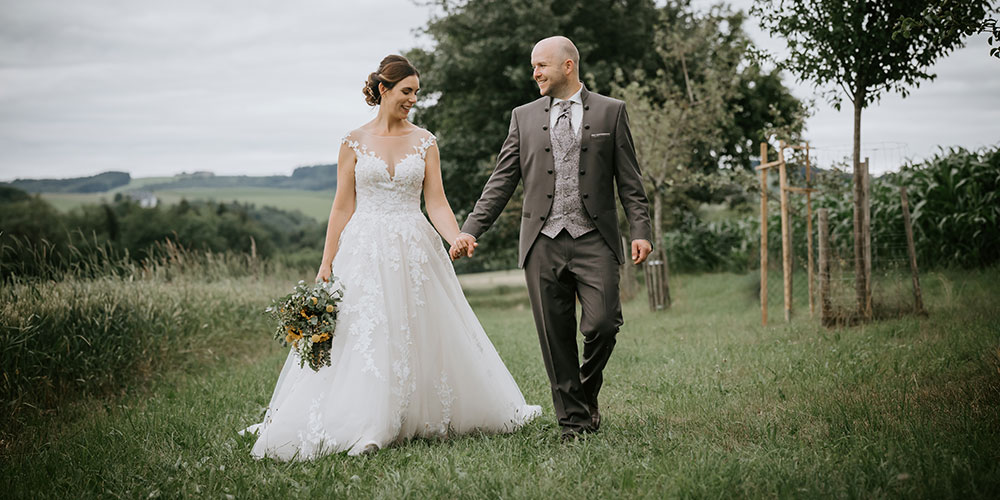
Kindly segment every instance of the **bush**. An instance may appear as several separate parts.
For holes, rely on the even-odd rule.
[[[752,238],[756,225],[752,220],[745,218],[706,222],[689,213],[683,216],[679,227],[665,233],[665,248],[669,249],[668,257],[671,270],[679,272],[741,272],[747,270],[756,255],[756,246]]]

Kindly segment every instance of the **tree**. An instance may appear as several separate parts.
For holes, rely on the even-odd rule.
[[[718,172],[719,168],[748,169],[752,146],[778,126],[793,136],[801,131],[802,106],[781,83],[779,71],[763,72],[759,66],[745,59],[750,41],[742,30],[743,14],[731,12],[723,6],[716,6],[701,14],[687,9],[663,10],[655,27],[654,52],[659,60],[657,73],[649,79],[642,70],[636,72],[631,83],[614,86],[614,94],[627,102],[636,149],[652,201],[655,239],[661,243],[668,204],[679,220],[683,213],[693,213],[703,194],[711,194],[710,177]]]
[[[442,153],[442,170],[448,196],[459,219],[463,219],[474,204],[493,167],[495,157],[506,135],[512,108],[538,98],[537,86],[530,78],[529,54],[535,41],[558,33],[570,37],[581,51],[581,77],[590,90],[610,95],[618,69],[625,79],[616,83],[623,88],[638,74],[657,76],[658,72],[682,89],[684,84],[680,59],[665,59],[655,51],[657,33],[665,26],[680,27],[673,19],[687,19],[692,9],[689,0],[672,0],[658,7],[653,0],[512,0],[432,0],[440,13],[421,32],[432,41],[432,48],[409,50],[405,55],[421,70],[421,86],[426,97],[419,102],[413,119],[436,134]],[[690,74],[702,74],[702,67],[719,68],[728,88],[736,89],[725,102],[730,121],[720,126],[727,142],[696,146],[690,168],[710,173],[721,165],[750,167],[747,143],[757,142],[761,128],[788,122],[788,109],[798,108],[798,101],[782,86],[777,72],[763,73],[742,55],[748,39],[741,30],[744,15],[727,11],[710,44],[684,56]],[[517,192],[512,202],[484,238],[480,250],[482,258],[457,263],[465,269],[493,259],[493,248],[510,246],[515,241],[521,214],[517,213]],[[721,61],[712,48],[739,47],[727,61]],[[515,261],[516,248],[498,261],[498,267],[511,267]],[[658,105],[664,100],[652,97]]]
[[[884,92],[899,92],[903,97],[922,80],[936,77],[928,71],[935,60],[961,46],[964,38],[978,31],[982,20],[991,7],[990,0],[911,0],[904,2],[893,0],[780,0],[776,2],[756,0],[751,12],[760,16],[764,29],[787,40],[789,55],[777,65],[793,72],[802,80],[809,80],[819,87],[839,86],[843,93],[826,91],[827,98],[838,110],[845,95],[854,107],[853,156],[855,199],[862,199],[862,172],[860,168],[860,137],[862,109],[879,100]],[[867,297],[860,296],[868,287],[864,269],[863,242],[856,236],[855,253],[859,304],[867,302]],[[856,206],[854,220],[856,234],[860,234],[861,208]]]
[[[655,69],[653,60],[647,57],[657,10],[653,0],[562,1],[558,0],[436,0],[431,2],[441,14],[431,20],[422,31],[434,44],[432,49],[412,49],[405,54],[421,72],[421,87],[425,97],[417,104],[414,121],[435,133],[442,153],[442,173],[449,200],[460,221],[473,207],[494,165],[495,157],[506,136],[512,109],[539,97],[537,86],[531,79],[530,52],[535,42],[551,35],[564,34],[575,42],[581,53],[581,77],[590,90],[608,94],[615,69],[622,67]],[[520,221],[518,192],[489,232],[484,235],[476,259],[458,261],[459,269],[466,270],[514,267],[516,262],[516,237]]]

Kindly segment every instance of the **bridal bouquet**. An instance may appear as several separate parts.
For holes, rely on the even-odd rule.
[[[335,277],[331,276],[331,280],[307,286],[304,280],[300,280],[289,294],[272,301],[272,305],[264,310],[279,322],[273,336],[284,346],[291,346],[300,359],[300,367],[308,363],[310,368],[317,372],[322,366],[331,366],[330,352],[339,310],[338,305],[343,296],[343,289],[340,283]]]

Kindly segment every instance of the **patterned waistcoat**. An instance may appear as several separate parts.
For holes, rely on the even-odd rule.
[[[566,100],[557,104],[561,113],[551,133],[553,158],[556,176],[552,207],[548,217],[541,229],[541,233],[551,238],[555,238],[564,227],[574,239],[596,229],[592,220],[588,217],[580,197],[579,187],[580,133],[574,133],[570,124],[569,107],[571,103]]]

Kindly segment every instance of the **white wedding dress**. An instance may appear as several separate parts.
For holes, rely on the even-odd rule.
[[[426,151],[436,140],[429,132],[420,129],[401,137],[372,136],[356,130],[343,139],[355,152],[356,210],[342,233],[332,269],[345,290],[331,353],[332,365],[316,371],[299,365],[299,360],[291,350],[280,373],[263,421],[240,432],[259,433],[251,453],[258,458],[266,456],[284,460],[306,460],[345,450],[351,455],[375,450],[412,437],[442,437],[476,431],[512,432],[540,414],[540,406],[528,405],[465,298],[440,237],[420,210]],[[390,176],[389,164],[396,165]]]

